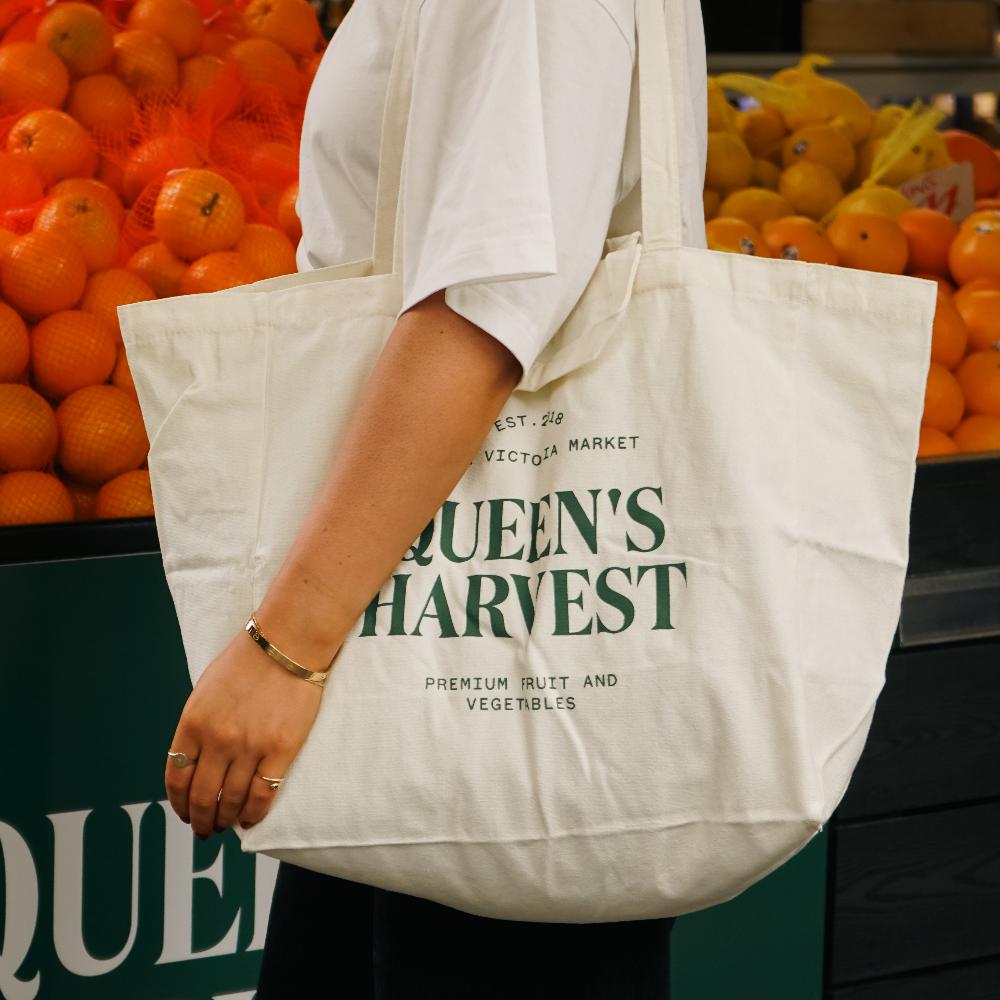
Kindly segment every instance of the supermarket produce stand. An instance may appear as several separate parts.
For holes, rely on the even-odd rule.
[[[0,995],[112,1000],[252,1000],[277,862],[263,855],[243,854],[233,831],[199,842],[168,806],[162,784],[164,754],[190,687],[178,627],[163,572],[153,518],[0,529],[0,599],[6,615],[0,724],[8,751],[0,827],[3,862]],[[679,918],[673,934],[673,1000],[912,1000],[1000,996],[1000,881],[996,874],[1000,817],[1000,464],[1000,454],[980,459],[955,455],[918,463],[911,527],[911,558],[900,621],[869,740],[843,804],[821,834],[780,869],[726,904]],[[41,988],[36,995],[14,989],[38,975]]]

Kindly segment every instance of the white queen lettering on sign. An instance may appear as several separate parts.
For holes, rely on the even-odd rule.
[[[168,995],[171,988],[150,968],[149,935],[159,935],[153,966],[198,962],[262,950],[278,863],[262,853],[254,856],[252,905],[227,907],[234,913],[227,927],[202,948],[194,948],[195,938],[206,939],[206,922],[215,927],[215,908],[206,905],[206,887],[218,900],[245,889],[224,883],[224,868],[233,876],[232,860],[224,867],[227,853],[243,857],[233,836],[214,840],[215,859],[205,868],[195,868],[196,847],[190,827],[179,819],[167,800],[122,804],[123,817],[88,809],[45,814],[52,827],[50,856],[13,825],[0,820],[0,852],[4,874],[5,927],[0,948],[0,996],[6,1000],[32,1000],[75,995],[65,984],[107,976],[114,979],[102,995],[109,997]],[[95,956],[93,914],[114,911],[114,925],[123,931],[113,953]],[[197,979],[206,986],[222,983],[234,973],[231,963],[226,969],[204,969]],[[151,911],[148,901],[162,893],[162,912]],[[51,917],[51,941],[38,941],[39,930],[49,928],[48,913]],[[143,881],[151,869],[156,872],[156,887]],[[159,813],[163,816],[162,832],[151,830]],[[109,884],[126,887],[122,893],[109,891]],[[232,997],[252,997],[252,993],[227,994]],[[50,964],[49,954],[59,963],[56,969]],[[244,947],[237,941],[252,934]],[[98,818],[102,829],[93,831]]]

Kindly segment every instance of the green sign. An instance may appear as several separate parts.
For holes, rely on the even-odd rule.
[[[6,760],[5,790],[0,800],[0,853],[4,865],[0,890],[0,996],[6,1000],[253,1000],[277,863],[272,857],[244,854],[233,831],[201,841],[174,813],[162,784],[166,752],[190,688],[178,628],[158,555],[138,555],[0,566],[0,592],[5,620],[0,721]]]

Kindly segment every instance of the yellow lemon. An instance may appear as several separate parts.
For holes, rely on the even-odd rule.
[[[860,186],[871,173],[874,161],[883,137],[870,137],[863,142],[857,148],[855,168],[852,172],[852,182],[854,187]]]
[[[768,188],[772,190],[777,190],[781,169],[774,163],[766,159],[758,158],[753,160],[753,170],[751,179],[754,186]]]
[[[835,173],[824,164],[801,159],[782,171],[779,181],[779,192],[791,205],[795,214],[805,215],[818,220],[842,200],[844,192],[841,184]]]
[[[895,123],[885,135],[871,135],[862,146],[857,178],[860,185],[876,184],[894,188],[928,169],[928,163],[934,154],[940,155],[941,140],[936,137],[936,126],[945,115],[938,109],[924,106],[918,99],[911,107],[889,112],[883,119],[880,128],[895,117]]]
[[[856,157],[854,147],[842,130],[826,123],[816,123],[799,128],[784,141],[782,153],[782,164],[786,168],[802,159],[826,165],[833,171],[841,182],[846,181],[854,169]]]
[[[889,187],[897,187],[916,175],[923,173],[927,170],[927,163],[930,152],[930,144],[922,138],[911,145],[900,157],[896,159],[886,172],[880,176],[879,183]]]
[[[777,192],[763,187],[748,187],[729,194],[722,202],[718,210],[719,216],[741,219],[758,228],[762,227],[764,223],[794,214],[792,206],[787,199]]]
[[[782,153],[784,142],[784,138],[780,138],[768,146],[759,154],[759,158],[767,160],[780,168],[782,167]]]
[[[796,86],[803,98],[801,106],[788,111],[785,116],[786,123],[790,129],[795,130],[805,125],[820,122],[827,122],[843,128],[852,144],[857,144],[869,135],[874,119],[874,113],[861,96],[850,88],[836,81],[815,76],[810,80],[805,79]]]
[[[794,131],[806,125],[821,123],[829,123],[843,129],[851,143],[856,145],[868,136],[874,123],[875,113],[861,95],[841,82],[820,76],[815,71],[815,65],[822,61],[814,57],[806,57],[797,67],[779,74],[772,80],[741,73],[727,73],[718,75],[716,79],[720,85],[754,96],[758,101],[772,106],[779,110],[789,131]]]
[[[935,170],[949,165],[952,161],[943,135],[936,130],[932,130],[924,137],[922,141],[927,150],[927,156],[925,170]]]
[[[707,188],[703,190],[703,196],[704,214],[705,220],[710,220],[717,214],[721,201],[721,197],[716,191]]]
[[[815,65],[829,65],[834,61],[829,57],[817,54],[803,54],[796,66],[788,67],[775,73],[771,78],[773,82],[784,85],[792,85],[798,81],[801,73],[811,71]]]
[[[747,186],[751,180],[753,159],[748,149],[739,136],[727,131],[711,131],[708,136],[708,141],[705,186],[722,193],[726,193]]]
[[[821,61],[813,59],[809,61],[804,60],[790,84],[799,100],[784,113],[786,124],[793,131],[805,125],[820,122],[828,122],[843,129],[852,144],[856,145],[870,135],[875,119],[875,112],[858,92],[838,81],[817,75],[814,68]]]
[[[877,184],[865,184],[850,193],[839,202],[831,214],[836,215],[845,212],[861,212],[882,215],[895,219],[904,212],[914,208],[913,204],[904,195],[892,188]]]
[[[920,140],[905,150],[879,179],[879,183],[888,187],[897,187],[912,177],[925,171],[930,147],[924,140]],[[887,137],[870,138],[863,143],[859,150],[857,170],[854,176],[858,186],[871,175],[874,161]]]
[[[764,150],[785,137],[787,131],[781,114],[774,108],[762,106],[738,113],[736,118],[738,131],[749,149],[754,156],[760,156]]]
[[[907,108],[899,104],[886,104],[879,108],[876,112],[870,138],[875,139],[888,135],[907,114]]]
[[[754,256],[769,257],[773,256],[757,228],[742,220],[734,218],[720,216],[706,223],[705,228],[707,249],[718,251],[741,253]]]
[[[707,80],[707,88],[706,92],[708,117],[708,131],[734,131],[736,122],[736,111],[729,102],[723,88],[711,75]]]

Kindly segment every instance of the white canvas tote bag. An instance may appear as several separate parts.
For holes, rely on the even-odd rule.
[[[681,246],[677,107],[687,85],[681,3],[637,0],[643,230],[613,239],[574,311],[519,383],[469,469],[371,602],[338,654],[314,724],[264,819],[249,830],[236,826],[242,849],[492,917],[538,921],[593,922],[681,915],[731,899],[804,848],[838,806],[866,740],[898,617],[908,554],[909,515],[936,297],[931,281]],[[210,293],[123,305],[120,324],[150,441],[149,466],[165,573],[177,612],[192,683],[239,630],[264,596],[319,489],[345,424],[401,308],[399,193],[418,3],[406,5],[387,93],[373,258]]]

